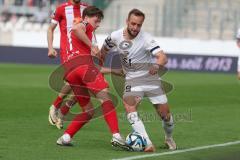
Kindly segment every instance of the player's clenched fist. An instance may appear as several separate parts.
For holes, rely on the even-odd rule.
[[[53,49],[49,49],[48,52],[48,57],[51,58],[56,58],[57,56],[57,51],[56,50],[52,48]]]

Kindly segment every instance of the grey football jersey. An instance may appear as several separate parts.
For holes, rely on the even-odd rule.
[[[154,55],[160,51],[161,51],[161,49],[152,36],[142,31],[141,30],[135,39],[131,40],[125,40],[123,34],[124,29],[121,29],[111,33],[111,35],[106,38],[104,44],[105,48],[111,49],[115,48],[116,49],[118,54],[120,54],[121,63],[126,74],[126,79],[131,79],[139,77],[145,77],[149,75],[148,70],[149,66],[153,63],[155,63],[155,60]]]

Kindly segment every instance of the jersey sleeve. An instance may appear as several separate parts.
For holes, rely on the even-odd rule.
[[[57,7],[55,11],[53,13],[51,17],[51,23],[56,24],[58,24],[61,20],[61,16],[62,18],[61,13],[62,13],[60,7]]]
[[[109,50],[113,49],[116,45],[116,40],[114,32],[106,38],[104,42],[103,46]]]
[[[151,35],[147,35],[145,36],[146,42],[146,50],[150,52],[150,53],[154,55],[161,51],[162,50],[158,44]]]

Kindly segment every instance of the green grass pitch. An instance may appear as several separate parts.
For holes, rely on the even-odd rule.
[[[61,147],[56,145],[57,138],[62,135],[63,131],[49,125],[48,120],[48,109],[57,94],[48,87],[48,78],[50,74],[57,66],[37,65],[0,64],[0,159],[7,160],[78,160],[107,160],[132,156],[143,155],[147,153],[142,153],[113,150],[110,144],[111,135],[102,117],[92,121],[83,128],[74,138],[74,147]],[[194,73],[188,72],[176,72],[170,71],[164,77],[164,79],[174,84],[174,89],[168,96],[170,105],[176,121],[174,134],[179,150],[208,145],[217,144],[240,140],[240,84],[235,75],[229,74]],[[222,147],[165,156],[153,157],[144,159],[179,160],[193,160],[224,159],[240,160],[240,145],[234,145],[232,146]],[[163,141],[164,135],[160,120],[155,116],[153,107],[147,100],[141,103],[139,110],[143,117],[148,132],[157,149],[157,153],[168,152],[164,148]],[[125,118],[123,106],[120,104],[117,109],[119,117],[120,127],[122,133],[125,137],[131,130],[130,126]],[[77,110],[78,106],[73,109]]]

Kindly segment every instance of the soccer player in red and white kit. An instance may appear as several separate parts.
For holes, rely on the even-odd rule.
[[[96,56],[100,53],[98,47],[92,44],[93,33],[99,26],[103,17],[103,12],[99,9],[93,6],[91,6],[84,9],[82,18],[84,19],[73,26],[71,34],[71,45],[67,56],[68,60],[65,64],[65,79],[70,85],[79,104],[81,101],[81,96],[90,96],[89,92],[93,93],[101,103],[102,112],[105,120],[109,127],[112,134],[111,144],[116,147],[124,148],[126,149],[127,147],[119,132],[118,121],[117,116],[114,105],[108,93],[108,83],[104,78],[102,74],[96,67],[93,62],[92,55]],[[76,116],[67,128],[64,133],[57,141],[57,145],[67,145],[71,144],[71,139],[85,124],[91,120],[94,115],[94,108],[90,105],[86,104],[83,108],[83,112]],[[91,104],[91,102],[88,103]]]
[[[81,17],[83,10],[88,6],[86,3],[82,3],[81,0],[69,0],[68,2],[64,3],[57,7],[52,17],[51,23],[48,29],[48,35],[47,33],[48,43],[48,57],[53,58],[57,57],[57,52],[53,47],[53,43],[54,31],[58,24],[59,24],[61,34],[60,41],[60,56],[61,62],[62,64],[67,61],[67,58],[69,54],[69,50],[71,43],[71,32],[73,24],[73,20]],[[72,99],[67,100],[65,105],[61,107],[61,105],[65,96],[70,92],[71,92],[71,87],[67,84],[63,86],[58,96],[54,101],[49,111],[49,120],[50,124],[55,125],[60,129],[63,127],[63,115],[66,115],[71,107],[74,103]],[[90,98],[86,97],[81,99],[82,105],[84,105],[88,103]]]

